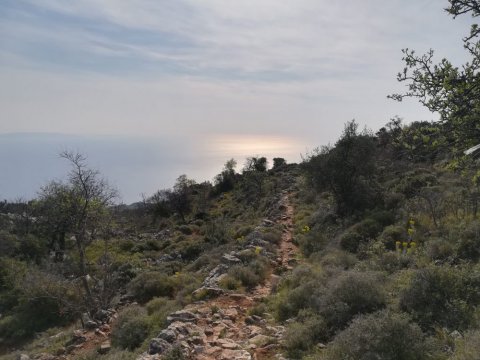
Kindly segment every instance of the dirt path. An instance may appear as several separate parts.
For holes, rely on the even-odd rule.
[[[283,326],[271,326],[266,319],[256,315],[250,315],[249,312],[271,293],[272,288],[280,278],[272,273],[263,284],[244,294],[225,293],[215,298],[199,303],[190,304],[184,309],[171,315],[170,325],[160,333],[158,339],[152,339],[150,346],[150,353],[160,350],[154,355],[143,354],[137,360],[148,360],[161,359],[161,353],[167,350],[174,343],[179,344],[183,351],[190,359],[207,360],[225,360],[272,359],[278,351],[278,342],[283,336],[285,330]],[[298,249],[292,242],[293,219],[293,208],[289,199],[289,194],[284,192],[280,200],[278,206],[282,213],[273,222],[283,225],[283,232],[277,255],[277,266],[287,269],[291,269]]]

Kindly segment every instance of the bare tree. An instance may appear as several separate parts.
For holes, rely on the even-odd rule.
[[[79,275],[84,292],[85,305],[90,312],[95,311],[97,305],[91,289],[87,267],[86,246],[93,240],[108,217],[108,207],[113,204],[118,195],[117,191],[108,184],[106,180],[101,177],[99,172],[88,167],[84,155],[77,153],[67,151],[60,153],[60,157],[70,162],[71,168],[66,183],[52,181],[40,190],[40,201],[48,205],[51,211],[47,212],[48,222],[53,224],[52,228],[59,239],[63,239],[67,233],[73,235],[77,251]]]

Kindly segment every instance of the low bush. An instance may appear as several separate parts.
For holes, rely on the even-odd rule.
[[[437,261],[446,261],[455,257],[455,250],[453,245],[448,241],[444,239],[438,238],[430,240],[426,244],[426,253],[431,260]]]
[[[282,230],[278,227],[272,227],[274,228],[270,228],[262,233],[262,239],[272,244],[277,244],[277,245],[281,242],[282,236]]]
[[[323,292],[325,281],[324,274],[308,265],[300,265],[294,269],[291,275],[283,279],[279,286],[279,290],[273,301],[273,307],[275,315],[278,320],[283,321],[296,316],[300,311],[305,309],[314,308],[316,303],[317,294]]]
[[[145,307],[147,311],[149,324],[150,324],[150,333],[156,333],[163,329],[167,326],[167,316],[171,313],[181,308],[181,306],[178,302],[162,297],[154,298],[147,303]]]
[[[316,252],[320,252],[320,251],[324,250],[329,240],[328,235],[322,230],[321,226],[314,226],[310,231],[306,233],[299,236],[298,239],[299,245],[302,252],[307,257]]]
[[[450,360],[477,360],[479,356],[480,352],[480,331],[477,330],[465,332],[464,336],[458,339],[455,344],[455,351]]]
[[[255,269],[253,269],[249,266],[235,265],[230,268],[228,272],[228,276],[235,280],[239,281],[241,284],[247,288],[252,288],[259,284],[263,279],[261,275],[256,273]]]
[[[311,254],[311,260],[314,262],[319,262],[323,267],[327,267],[338,268],[343,270],[347,270],[353,267],[357,263],[358,259],[352,254],[348,252],[340,250],[335,249],[328,252],[322,256],[318,253]],[[318,255],[318,260],[316,259]]]
[[[385,227],[380,236],[379,235],[379,240],[385,245],[385,249],[392,250],[396,250],[396,242],[398,241],[402,242],[406,240],[407,236],[407,232],[404,227],[396,225],[391,225],[386,227]]]
[[[361,244],[367,243],[369,240],[373,239],[382,231],[383,227],[381,223],[376,220],[372,218],[367,218],[362,221],[352,226],[341,236],[340,241],[340,245],[343,249],[351,252],[356,253],[359,248]]]
[[[241,281],[229,275],[226,275],[220,279],[219,284],[220,287],[227,290],[235,290],[240,289],[242,285]]]
[[[455,329],[462,330],[468,328],[474,320],[475,307],[480,301],[477,289],[479,285],[479,279],[467,269],[461,269],[450,267],[431,267],[418,270],[412,280],[410,284],[400,295],[400,305],[401,309],[411,314],[414,320],[419,323],[424,330],[431,330],[436,326],[445,327],[449,329]]]
[[[142,308],[137,306],[132,306],[126,308],[120,312],[117,320],[112,330],[111,337],[112,345],[119,348],[132,350],[140,346],[147,336],[149,332],[149,324],[146,311]]]
[[[139,302],[144,303],[155,297],[173,297],[175,288],[172,279],[158,272],[150,271],[142,273],[132,280],[128,285],[128,290]]]
[[[342,360],[346,359],[365,360],[377,359],[388,360],[422,360],[427,358],[427,354],[430,352],[424,340],[424,335],[418,325],[411,323],[405,315],[397,314],[393,314],[386,311],[382,311],[377,313],[361,316],[353,320],[349,327],[337,335],[327,350],[326,360]]]
[[[480,259],[480,222],[476,221],[468,225],[462,232],[459,239],[458,244],[457,253],[459,258],[476,262]]]
[[[285,339],[285,347],[290,358],[298,359],[301,358],[304,353],[310,350],[318,343],[327,339],[327,325],[324,319],[310,310],[304,310],[299,313],[297,321],[289,325],[287,331]]]
[[[357,315],[374,312],[383,308],[386,304],[386,296],[383,289],[381,279],[376,273],[348,271],[340,274],[338,277],[332,279],[324,290],[320,294],[316,301],[316,306],[319,313],[326,319],[331,335],[342,329]]]
[[[376,263],[376,269],[381,271],[385,271],[391,274],[399,270],[405,269],[411,267],[415,263],[415,259],[411,256],[406,254],[400,254],[396,252],[390,252],[386,252],[379,255],[376,258],[375,265]]]

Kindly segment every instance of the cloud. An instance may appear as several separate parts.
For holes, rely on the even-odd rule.
[[[407,46],[425,51],[431,45],[446,53],[467,29],[463,21],[451,22],[436,1],[420,0],[415,2],[374,0],[333,2],[324,0],[253,0],[235,1],[213,0],[139,1],[119,0],[7,0],[0,17],[0,95],[1,114],[0,132],[17,131],[58,131],[68,133],[118,133],[127,134],[224,133],[228,132],[290,134],[324,142],[333,140],[345,121],[355,118],[376,128],[398,113],[412,120],[433,118],[428,113],[413,103],[401,106],[386,99],[386,95],[399,89],[394,76],[401,67],[400,48]],[[460,59],[462,48],[451,52],[452,57]]]

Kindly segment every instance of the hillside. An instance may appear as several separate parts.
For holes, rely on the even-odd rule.
[[[358,130],[354,121],[349,123],[336,143],[307,155],[302,164],[289,164],[277,157],[268,171],[266,158],[250,157],[240,173],[235,171],[235,161],[229,160],[214,182],[198,184],[182,175],[172,189],[161,190],[132,207],[111,204],[115,193],[79,154],[64,153],[72,168],[68,183],[53,182],[42,188],[37,199],[28,203],[3,203],[0,210],[1,230],[0,314],[1,359],[348,359],[475,359],[480,342],[478,329],[480,236],[478,217],[479,190],[476,180],[477,163],[474,155],[458,159],[448,148],[434,145],[418,134],[443,133],[440,123],[414,123],[406,126],[394,120],[375,134]]]

